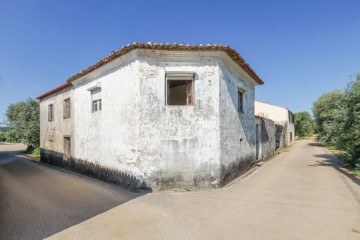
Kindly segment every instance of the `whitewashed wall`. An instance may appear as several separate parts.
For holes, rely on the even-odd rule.
[[[255,161],[255,129],[254,106],[255,82],[223,52],[198,52],[150,50],[140,50],[136,49],[72,82],[73,90],[61,91],[41,101],[41,132],[42,146],[55,152],[63,152],[62,140],[64,135],[72,136],[72,156],[79,165],[78,170],[89,172],[106,179],[114,180],[113,172],[120,173],[120,182],[130,179],[146,183],[146,187],[155,188],[180,187],[215,187],[247,169]],[[195,104],[191,106],[165,106],[165,76],[167,72],[190,72],[195,74],[194,87]],[[91,89],[96,86],[101,87],[102,111],[92,112]],[[62,119],[63,99],[71,96],[71,119]],[[239,87],[244,90],[244,113],[238,113],[237,93]],[[53,124],[47,121],[47,106],[53,102],[55,108],[55,120]],[[53,142],[49,141],[48,128],[55,128]]]
[[[57,156],[58,158],[62,158],[62,153],[64,152],[63,139],[64,136],[70,136],[73,140],[74,134],[74,116],[73,91],[71,86],[46,97],[40,101],[40,145],[43,154],[50,153]],[[70,98],[71,110],[71,117],[64,119],[63,116],[63,101],[68,98]],[[53,103],[54,109],[54,121],[48,121],[48,106]],[[74,145],[72,140],[71,152],[73,153]]]
[[[220,177],[219,116],[219,72],[217,62],[210,58],[190,58],[184,59],[180,57],[163,59],[163,55],[155,55],[136,51],[137,59],[121,65],[122,60],[112,62],[113,67],[105,71],[101,69],[88,78],[75,82],[75,92],[76,116],[75,120],[76,138],[76,144],[75,157],[80,159],[124,172],[145,180],[153,187],[160,187],[170,185],[206,186]],[[165,106],[165,72],[195,72],[195,106]],[[91,93],[87,90],[97,84],[101,83],[102,101],[102,112],[91,113]],[[129,59],[135,56],[124,56]]]
[[[285,133],[285,146],[288,146],[295,142],[295,128],[294,123],[290,123],[289,120],[289,110],[285,108],[278,106],[273,105],[266,103],[255,101],[255,114],[272,120],[277,124],[282,125],[284,129]],[[292,133],[292,141],[290,141],[290,133]]]
[[[244,76],[234,72],[229,69],[226,64],[220,64],[220,133],[221,162],[222,168],[222,177],[226,179],[234,177],[241,172],[249,168],[255,161],[255,129],[254,106],[254,102],[255,86],[247,81]],[[238,113],[238,90],[239,88],[245,91],[243,94],[243,113]]]

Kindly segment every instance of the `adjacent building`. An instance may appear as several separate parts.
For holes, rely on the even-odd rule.
[[[256,160],[256,126],[254,114],[255,87],[263,82],[239,54],[229,46],[135,43],[116,51],[83,71],[71,77],[62,85],[38,97],[40,104],[41,125],[40,129],[42,161],[66,167],[134,188],[156,188],[179,187],[199,188],[220,186],[252,166]]]
[[[263,102],[255,101],[255,114],[264,118],[274,121],[275,125],[276,144],[276,148],[280,148],[289,146],[295,142],[295,133],[294,118],[294,114],[288,109],[283,107],[277,106]]]

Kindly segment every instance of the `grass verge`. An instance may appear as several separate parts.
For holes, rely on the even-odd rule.
[[[351,161],[351,156],[345,151],[336,149],[336,148],[331,146],[327,146],[328,149],[341,160],[342,164],[341,168],[342,167],[343,167],[352,172],[354,176],[360,179],[360,167],[357,167],[353,168],[350,163]]]
[[[40,159],[40,148],[38,147],[35,148],[31,146],[30,145],[26,151],[26,156],[27,156],[34,160],[39,161]]]

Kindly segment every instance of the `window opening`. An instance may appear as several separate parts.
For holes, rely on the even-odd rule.
[[[100,110],[102,110],[102,106],[101,99],[97,99],[99,100],[93,100],[92,103],[92,112],[102,111]]]
[[[193,73],[187,74],[183,74],[180,73],[176,74],[167,74],[166,77],[166,104],[169,105],[194,105],[194,75]]]
[[[238,112],[243,113],[244,111],[244,105],[243,107],[244,101],[244,92],[240,90],[238,90]]]
[[[64,108],[63,117],[66,118],[70,118],[70,98],[66,99],[64,101]]]
[[[48,107],[48,121],[53,121],[54,119],[54,108],[53,104],[50,104]]]

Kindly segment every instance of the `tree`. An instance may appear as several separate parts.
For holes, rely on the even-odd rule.
[[[345,150],[350,156],[349,161],[350,165],[355,168],[360,169],[360,74],[358,74],[356,80],[352,81],[344,92],[336,91],[325,94],[321,96],[314,102],[313,111],[315,117],[316,129],[319,134],[319,138],[324,141],[325,144],[335,146],[340,149]]]
[[[0,142],[5,142],[6,140],[5,132],[4,132],[0,130]]]
[[[301,112],[295,113],[295,132],[297,136],[302,137],[310,136],[312,135],[314,131],[313,120],[309,113],[305,111]]]
[[[358,166],[360,169],[360,75],[358,75],[356,80],[350,83],[346,91],[346,95],[345,102],[347,106],[347,112],[346,121],[344,127],[344,134],[342,135],[344,143],[344,147],[346,151],[350,154],[351,158],[351,162],[352,167]]]
[[[325,94],[321,96],[314,102],[312,111],[315,117],[315,123],[316,131],[319,135],[319,139],[325,142],[325,144],[339,147],[340,149],[343,145],[342,136],[345,123],[346,122],[347,106],[345,103],[345,93],[341,91],[334,91]]]
[[[35,147],[39,147],[39,131],[40,127],[39,114],[39,104],[36,100],[28,99],[29,100],[16,103],[10,104],[7,110],[6,115],[8,126],[8,131],[6,132],[6,136],[7,140],[15,142],[22,142],[30,146]]]

